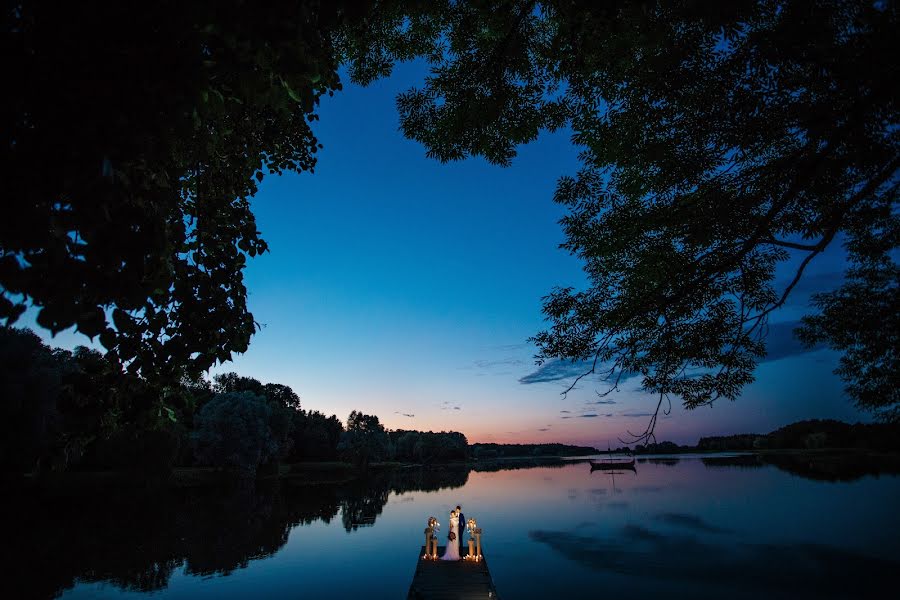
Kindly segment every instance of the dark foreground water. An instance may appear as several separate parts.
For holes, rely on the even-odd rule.
[[[402,470],[347,484],[297,485],[288,481],[246,489],[219,489],[13,496],[5,510],[4,589],[23,590],[14,597],[223,599],[232,598],[404,598],[412,577],[427,516],[436,515],[447,529],[446,511],[457,503],[484,528],[485,552],[501,598],[617,597],[622,598],[853,598],[879,590],[882,597],[894,597],[900,565],[900,477],[809,463],[805,459],[763,460],[752,457],[671,457],[640,460],[635,472],[591,473],[587,463],[481,472],[460,469]]]

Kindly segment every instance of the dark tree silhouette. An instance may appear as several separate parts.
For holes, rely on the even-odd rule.
[[[738,397],[764,353],[768,315],[784,305],[810,262],[833,243],[843,242],[855,276],[840,292],[820,298],[820,316],[810,321],[807,338],[825,341],[847,354],[840,370],[850,394],[864,408],[892,407],[898,403],[896,318],[882,335],[866,335],[871,327],[851,316],[874,293],[881,314],[897,315],[898,295],[896,256],[899,227],[896,213],[900,136],[897,112],[897,3],[836,0],[714,3],[666,2],[599,5],[595,2],[516,0],[432,6],[411,21],[396,18],[392,34],[379,24],[357,48],[355,78],[363,82],[383,74],[391,60],[421,45],[433,68],[424,86],[404,93],[398,99],[403,132],[424,144],[430,156],[446,161],[478,154],[497,164],[509,164],[518,144],[533,140],[541,130],[570,126],[584,166],[576,176],[560,178],[555,199],[570,209],[562,224],[567,238],[562,247],[584,260],[588,289],[557,288],[544,301],[550,328],[534,336],[540,359],[586,361],[585,375],[604,376],[613,390],[623,373],[640,374],[644,389],[659,395],[660,407],[674,394],[689,408]],[[775,268],[789,260],[796,270],[785,283],[775,282]],[[653,435],[655,416],[636,440]],[[896,419],[900,412],[888,410],[880,415]],[[429,48],[421,37],[442,43]]]
[[[366,3],[290,1],[261,9],[253,4],[231,0],[210,4],[161,1],[137,5],[101,1],[87,6],[26,1],[7,5],[2,12],[2,31],[8,77],[17,83],[2,98],[2,166],[7,187],[4,218],[0,222],[0,321],[14,322],[29,301],[39,308],[37,323],[54,332],[73,327],[100,342],[135,373],[177,379],[184,368],[195,374],[246,349],[255,325],[247,307],[242,272],[247,258],[267,251],[247,202],[266,172],[313,170],[318,143],[310,127],[319,97],[340,88],[337,72],[339,60],[333,40],[337,28],[365,15]]]
[[[364,414],[359,411],[352,411],[348,418],[346,430],[342,433],[338,447],[339,452],[348,460],[365,470],[372,461],[386,460],[390,456],[391,441],[384,427],[377,416]]]

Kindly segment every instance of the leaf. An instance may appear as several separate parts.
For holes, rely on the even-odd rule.
[[[300,95],[295,92],[292,87],[288,84],[286,80],[282,79],[281,81],[283,86],[286,90],[291,98],[295,101],[299,103],[303,101]]]
[[[176,423],[177,423],[177,418],[175,412],[172,408],[166,407],[164,405],[163,410],[166,412],[167,416],[171,422]]]

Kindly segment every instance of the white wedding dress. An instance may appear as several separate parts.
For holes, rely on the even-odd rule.
[[[442,560],[460,560],[459,547],[459,533],[458,529],[459,523],[459,518],[454,517],[450,519],[450,532],[455,534],[455,539],[451,541],[452,540],[447,539],[447,544],[445,552],[441,559]]]

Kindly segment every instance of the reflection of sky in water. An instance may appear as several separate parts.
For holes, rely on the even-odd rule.
[[[867,477],[851,482],[834,483],[803,479],[769,466],[756,468],[708,467],[695,457],[672,464],[639,463],[636,473],[590,473],[587,465],[471,473],[464,488],[392,494],[374,525],[347,533],[338,519],[293,528],[284,547],[272,557],[253,561],[228,576],[196,577],[177,571],[166,588],[152,597],[233,598],[243,597],[374,598],[406,597],[425,521],[432,513],[442,522],[441,537],[447,535],[447,510],[458,504],[485,529],[485,551],[499,592],[504,598],[587,597],[616,594],[635,599],[661,593],[669,597],[844,597],[872,589],[900,567],[900,519],[895,509],[900,495],[900,476]],[[66,592],[64,598],[146,596],[137,592],[127,593],[109,585],[88,584]]]

